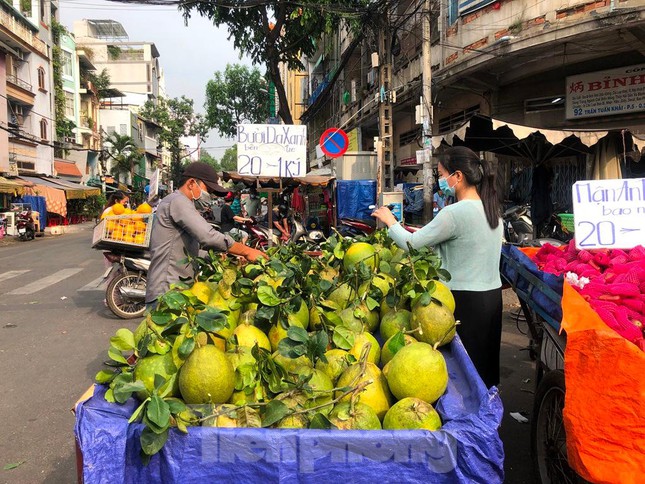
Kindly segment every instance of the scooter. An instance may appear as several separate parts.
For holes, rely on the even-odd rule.
[[[504,232],[504,238],[506,242],[518,245],[527,245],[530,241],[534,239],[533,226],[530,216],[528,215],[529,211],[528,207],[519,205],[508,208],[503,214]]]
[[[291,220],[292,228],[290,242],[295,243],[304,242],[311,249],[319,248],[319,246],[325,239],[323,232],[317,229],[311,230],[308,231],[301,222],[297,218],[292,216]]]
[[[128,319],[142,317],[146,309],[145,299],[146,291],[147,274],[150,264],[150,260],[144,256],[132,254],[119,253],[114,251],[104,252],[104,256],[111,266],[104,275],[104,279],[110,280],[106,291],[106,302],[110,310],[119,318]]]
[[[33,219],[31,210],[30,209],[24,210],[18,213],[16,220],[16,227],[19,238],[24,241],[31,240],[35,239],[35,224]]]
[[[265,250],[270,246],[268,245],[276,246],[280,244],[280,239],[278,235],[276,235],[277,230],[271,229],[260,224],[258,217],[250,217],[250,219],[244,222],[245,227],[250,236],[247,244],[252,247],[261,250]],[[270,240],[272,244],[268,244]]]

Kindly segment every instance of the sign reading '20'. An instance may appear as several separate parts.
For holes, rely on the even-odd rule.
[[[306,175],[307,168],[306,159],[307,152],[306,148],[307,142],[306,126],[297,125],[253,124],[240,124],[237,128],[237,170],[240,175],[270,177],[302,177]]]

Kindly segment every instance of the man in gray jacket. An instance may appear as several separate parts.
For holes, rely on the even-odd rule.
[[[217,173],[213,167],[203,162],[193,162],[187,166],[183,173],[177,190],[160,201],[155,214],[151,236],[150,247],[151,261],[147,280],[146,303],[150,305],[155,303],[158,297],[165,293],[173,283],[179,282],[181,278],[194,278],[194,267],[186,261],[186,254],[194,257],[198,255],[200,248],[211,249],[244,257],[251,261],[266,255],[262,251],[256,250],[234,241],[231,237],[215,230],[201,215],[195,206],[196,203],[210,203],[210,193],[224,193],[228,191],[219,185]]]

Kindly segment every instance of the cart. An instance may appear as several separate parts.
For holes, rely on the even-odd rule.
[[[511,287],[517,295],[529,330],[529,351],[532,359],[536,359],[535,393],[531,424],[531,447],[534,470],[540,483],[567,483],[584,482],[571,468],[568,462],[563,414],[565,391],[564,366],[564,354],[566,343],[566,334],[560,332],[562,289],[563,277],[541,272],[523,252],[514,245],[503,246],[500,271],[503,281]]]

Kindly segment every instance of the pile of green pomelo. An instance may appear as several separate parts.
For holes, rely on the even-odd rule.
[[[317,254],[308,253],[294,244],[268,250],[270,259],[246,264],[214,254],[210,257],[193,259],[197,272],[196,280],[178,284],[160,298],[158,305],[133,332],[121,328],[111,340],[109,355],[117,369],[98,373],[97,382],[107,385],[106,400],[122,404],[133,395],[142,402],[130,419],[146,424],[141,439],[144,454],[153,455],[164,445],[170,427],[186,432],[189,426],[234,427],[373,429],[440,429],[442,422],[433,405],[447,389],[448,375],[445,359],[437,348],[450,342],[455,335],[454,300],[448,287],[438,279],[449,280],[449,274],[440,267],[440,259],[430,249],[404,251],[390,242],[383,230],[362,241],[330,237]]]

